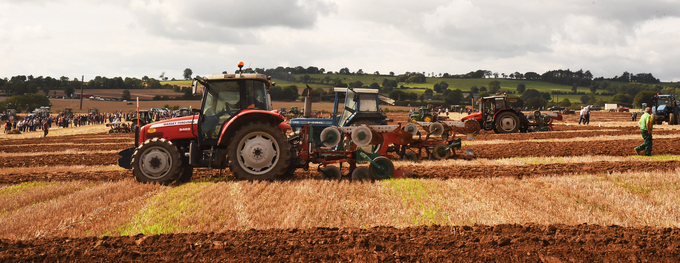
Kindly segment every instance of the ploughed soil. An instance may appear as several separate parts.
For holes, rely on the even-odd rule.
[[[634,171],[672,171],[680,169],[680,161],[650,161],[638,160],[629,162],[611,161],[605,161],[574,163],[557,163],[510,165],[449,165],[444,169],[440,166],[434,165],[412,166],[404,166],[396,165],[395,169],[405,169],[411,172],[407,176],[417,178],[431,178],[435,179],[462,178],[516,177],[520,178],[532,176],[584,174],[593,174]],[[133,177],[131,170],[96,171],[80,170],[58,171],[50,172],[48,168],[38,172],[10,172],[0,176],[0,184],[14,184],[35,181],[72,181],[77,180],[100,181],[111,181]],[[231,172],[227,169],[222,170],[221,176],[219,170],[201,170],[195,169],[192,180],[234,180]],[[306,180],[312,178],[321,178],[315,167],[311,167],[307,172],[302,169],[297,169],[293,180]],[[346,164],[342,170],[343,175],[349,174]]]
[[[546,225],[526,224],[522,225],[470,226],[429,226],[404,228],[380,227],[364,229],[350,228],[277,229],[263,230],[232,231],[221,233],[202,233],[128,236],[120,237],[58,238],[25,240],[0,240],[0,262],[62,261],[92,262],[97,261],[173,261],[178,262],[205,261],[210,262],[223,261],[238,262],[287,261],[318,262],[322,261],[419,262],[425,261],[442,262],[620,262],[677,262],[680,258],[680,228],[627,227],[588,225]]]
[[[498,143],[473,145],[463,144],[462,150],[473,149],[477,157],[491,159],[534,156],[578,156],[597,155],[624,156],[635,155],[633,148],[641,143],[643,139],[609,140],[563,140],[570,138],[579,138],[604,135],[612,136],[638,134],[637,127],[608,127],[604,131],[590,130],[583,130],[564,132],[541,132],[521,134],[495,134],[485,131],[476,137],[475,141],[502,140]],[[0,160],[0,168],[37,167],[80,165],[117,165],[118,151],[133,146],[134,136],[130,134],[99,134],[35,139],[8,140],[0,147],[0,153],[5,154]],[[680,165],[678,161],[657,161],[640,159],[640,161],[622,162],[614,161],[608,162],[527,164],[519,166],[509,165],[454,165],[443,169],[437,166],[411,166],[407,167],[417,178],[478,178],[503,176],[522,177],[540,175],[556,175],[580,173],[624,172],[630,170],[676,170]],[[79,170],[75,169],[68,171],[60,170],[49,173],[49,168],[34,172],[7,172],[0,176],[0,184],[9,184],[33,181],[60,181],[83,180],[103,181],[116,180],[133,176],[129,170],[97,171]],[[653,154],[680,154],[680,138],[660,138],[654,140]],[[296,178],[318,178],[319,174],[314,166],[308,171],[297,169]],[[195,170],[194,179],[220,177],[218,170],[204,171]],[[657,130],[655,134],[672,134],[680,132],[673,130]],[[227,168],[220,176],[230,178],[231,174]],[[570,125],[563,128],[582,128],[587,127]],[[563,139],[557,142],[532,140],[549,140],[552,139]],[[41,147],[40,142],[46,143]]]

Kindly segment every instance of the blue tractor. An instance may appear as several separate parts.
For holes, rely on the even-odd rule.
[[[679,106],[677,104],[677,95],[660,95],[658,94],[653,96],[654,110],[654,120],[656,124],[661,124],[665,121],[670,125],[677,125],[678,123]]]
[[[387,119],[385,114],[380,111],[379,102],[383,101],[389,104],[394,104],[394,100],[380,95],[377,89],[334,87],[335,98],[333,110],[331,118],[294,118],[290,120],[291,127],[296,131],[302,129],[305,125],[309,125],[313,131],[313,139],[316,145],[321,145],[321,134],[324,129],[332,126],[345,127],[364,124],[375,125],[387,125]]]

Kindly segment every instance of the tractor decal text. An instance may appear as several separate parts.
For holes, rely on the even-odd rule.
[[[194,119],[196,120],[175,121],[157,124],[152,125],[150,128],[154,128],[165,127],[183,125],[188,125],[193,123],[194,124],[198,123],[198,119]]]

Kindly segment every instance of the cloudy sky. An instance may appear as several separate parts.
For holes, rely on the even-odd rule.
[[[195,74],[203,75],[235,70],[239,60],[253,68],[273,68],[279,66],[314,66],[334,72],[346,66],[352,71],[401,73],[410,71],[458,74],[481,69],[502,73],[534,71],[540,73],[555,69],[590,70],[594,76],[614,77],[625,71],[633,73],[650,72],[663,81],[680,81],[680,0],[574,0],[556,1],[534,0],[435,0],[421,1],[399,0],[253,0],[245,1],[223,0],[120,0],[112,1],[90,0],[1,0],[0,6],[0,77],[25,75],[79,78],[84,74],[86,80],[99,76],[157,77],[164,71],[169,78],[181,78],[184,68],[191,68]]]

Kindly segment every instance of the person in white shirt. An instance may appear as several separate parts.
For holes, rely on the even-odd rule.
[[[583,106],[581,107],[579,123],[580,125],[583,120],[584,125],[585,123],[585,116],[587,107],[583,107]]]

